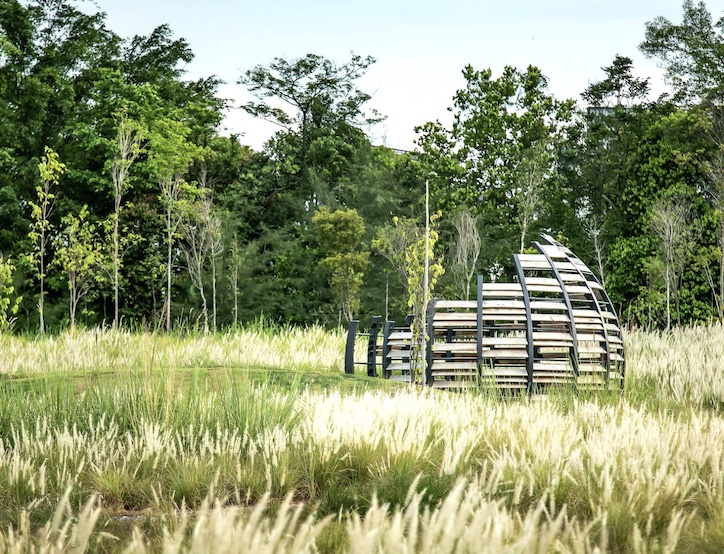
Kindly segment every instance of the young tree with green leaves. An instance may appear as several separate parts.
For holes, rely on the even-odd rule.
[[[182,231],[183,239],[181,246],[186,258],[188,271],[194,285],[199,292],[202,302],[202,314],[205,334],[209,332],[209,320],[208,307],[204,284],[209,259],[212,265],[213,317],[214,331],[216,327],[216,301],[215,264],[219,255],[218,251],[221,233],[219,219],[215,214],[212,201],[208,189],[199,189],[199,196],[187,212]]]
[[[13,280],[16,267],[11,259],[0,254],[0,332],[5,332],[12,329],[15,319],[22,297],[16,295]]]
[[[522,152],[519,164],[519,184],[513,191],[513,195],[517,204],[516,220],[520,231],[520,240],[519,253],[523,254],[529,229],[536,218],[538,211],[543,200],[543,186],[546,180],[550,178],[553,172],[553,153],[546,147],[547,139],[541,139],[532,144]]]
[[[312,220],[316,237],[327,255],[320,262],[330,273],[330,287],[338,305],[338,325],[341,325],[342,316],[347,321],[352,320],[354,311],[359,308],[359,291],[369,259],[369,252],[361,245],[365,232],[364,222],[355,209],[341,209],[331,212],[327,206],[323,206],[315,212]]]
[[[31,259],[35,262],[37,270],[36,274],[40,282],[40,294],[38,304],[40,333],[43,334],[45,330],[44,311],[45,298],[46,262],[47,248],[52,228],[50,217],[54,211],[56,197],[52,190],[59,182],[59,178],[67,169],[65,164],[61,163],[58,154],[50,148],[46,146],[44,155],[38,165],[42,185],[36,187],[37,198],[38,202],[30,202],[33,223],[29,236],[33,244],[34,249]]]
[[[481,240],[475,219],[467,208],[454,215],[452,221],[456,234],[454,253],[450,267],[461,294],[468,300],[470,295],[470,284],[475,273],[477,261],[481,250]]]
[[[109,169],[112,180],[113,189],[114,209],[112,216],[112,229],[111,233],[112,247],[112,270],[114,298],[114,327],[117,328],[119,324],[120,287],[119,274],[122,263],[123,251],[130,237],[126,232],[122,238],[119,232],[120,218],[123,198],[128,190],[128,177],[131,167],[143,150],[146,130],[140,123],[128,117],[125,111],[121,111],[118,115],[118,128],[116,140],[114,146],[114,154]]]
[[[438,279],[443,275],[442,257],[437,257],[435,251],[439,237],[437,226],[440,217],[439,213],[431,215],[429,226],[419,224],[415,219],[394,217],[391,225],[379,229],[377,237],[373,242],[373,248],[385,257],[399,273],[407,290],[408,308],[412,311],[413,319],[412,324],[411,383],[421,383],[422,379],[424,348],[427,338],[425,334],[426,324],[426,300],[430,298]],[[425,288],[425,276],[427,272],[427,288]]]
[[[692,247],[693,237],[692,212],[690,203],[683,198],[661,198],[653,204],[650,225],[652,231],[659,240],[659,249],[661,257],[661,266],[665,286],[666,310],[666,325],[667,331],[671,326],[671,296],[674,295],[676,307],[677,323],[680,323],[679,282]]]
[[[149,160],[160,187],[166,238],[167,255],[166,262],[166,294],[163,321],[167,332],[171,331],[172,278],[174,255],[174,249],[180,228],[200,191],[196,185],[186,182],[185,175],[193,161],[202,157],[202,149],[189,141],[190,128],[181,121],[169,118],[164,118],[155,122],[149,137]]]
[[[78,303],[83,299],[87,298],[95,285],[100,285],[103,281],[103,275],[102,266],[108,262],[104,254],[104,246],[100,239],[95,225],[88,220],[89,214],[88,207],[84,205],[77,216],[69,214],[62,218],[60,232],[54,239],[55,253],[53,264],[65,274],[67,280],[70,299],[69,306],[69,312],[71,328],[75,328]]]

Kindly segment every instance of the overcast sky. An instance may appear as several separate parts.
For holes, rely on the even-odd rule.
[[[108,26],[123,37],[150,33],[157,25],[168,23],[177,36],[187,39],[197,58],[185,69],[192,78],[216,75],[226,82],[220,94],[239,102],[248,99],[242,86],[235,83],[244,70],[278,57],[298,58],[313,52],[342,63],[348,59],[350,51],[378,59],[359,86],[374,97],[370,104],[388,118],[368,131],[374,143],[402,149],[413,149],[415,136],[413,127],[435,119],[448,123],[452,96],[464,83],[460,72],[467,63],[478,69],[491,68],[496,77],[506,64],[521,68],[536,64],[549,79],[551,92],[559,98],[578,98],[587,85],[603,78],[601,67],[609,65],[616,54],[632,57],[638,76],[652,76],[656,93],[662,91],[661,71],[638,51],[638,44],[643,40],[645,23],[660,15],[680,23],[682,0],[450,0],[441,3],[429,0],[237,0],[94,0],[99,9],[107,13]],[[231,109],[225,121],[227,132],[242,134],[241,141],[258,149],[276,128],[248,117],[240,109]],[[705,3],[715,20],[724,15],[724,0],[709,0]]]

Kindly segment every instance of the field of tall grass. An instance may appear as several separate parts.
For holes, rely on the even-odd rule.
[[[462,394],[418,389],[341,373],[344,335],[319,329],[277,329],[259,326],[229,334],[168,336],[102,330],[77,332],[42,338],[0,336],[0,551],[23,552],[629,552],[721,552],[724,547],[724,328],[719,325],[678,330],[665,334],[634,331],[625,336],[628,361],[625,393],[580,397],[566,390],[545,397],[502,399],[488,391]]]

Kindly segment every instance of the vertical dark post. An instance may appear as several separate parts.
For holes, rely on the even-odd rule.
[[[427,332],[427,345],[426,352],[425,383],[428,385],[432,385],[432,354],[434,338],[434,329],[433,327],[435,310],[436,300],[432,299],[430,302],[428,309],[426,334]]]
[[[483,344],[482,346],[483,338],[483,311],[482,307],[483,297],[483,276],[478,274],[477,281],[477,331],[476,336],[477,342],[476,349],[477,355],[478,383],[482,382],[482,364]]]
[[[377,351],[377,339],[380,328],[381,320],[381,316],[374,316],[369,331],[367,361],[367,375],[370,377],[376,377],[377,375],[376,365]]]
[[[346,374],[354,374],[354,352],[357,333],[359,326],[359,320],[350,320],[348,326],[348,330],[345,354],[345,364],[344,368]]]
[[[564,302],[569,317],[570,323],[569,327],[571,334],[573,346],[571,359],[575,377],[576,386],[579,373],[579,365],[578,344],[577,333],[572,305],[566,287],[565,283],[552,258],[542,247],[537,241],[533,241],[533,246],[545,257],[551,268],[551,270],[561,289]]]
[[[533,391],[533,368],[535,351],[533,337],[533,323],[531,313],[531,307],[529,293],[527,287],[525,276],[518,254],[514,254],[513,259],[515,264],[518,277],[521,287],[526,316],[527,351],[528,357],[527,362],[528,392],[529,396]]]
[[[601,286],[600,292],[606,305],[606,309],[616,316],[615,322],[620,334],[621,334],[621,329],[620,320],[615,311],[613,303],[605,290],[593,272],[591,272],[592,280]],[[608,332],[606,329],[606,325],[607,319],[602,316],[602,321],[607,340],[607,350],[606,357],[607,361],[606,370],[606,388],[609,389],[609,381],[610,363],[611,349],[610,344],[608,341]],[[624,359],[622,361],[618,362],[621,374],[620,389],[623,393],[624,388],[626,364],[625,354],[622,349],[621,354]]]
[[[447,343],[452,343],[455,336],[455,335],[454,331],[452,327],[448,327],[446,331],[446,335],[445,339]],[[451,358],[453,357],[452,352],[448,351],[445,355],[446,358]]]
[[[390,362],[388,356],[391,350],[389,343],[389,338],[394,329],[394,322],[390,321],[385,321],[383,329],[383,338],[382,361],[382,367],[383,375],[386,379],[390,377],[390,372],[388,372],[387,368]]]
[[[580,259],[566,247],[548,235],[542,234],[544,240],[557,247],[567,256],[566,260],[574,266],[579,274],[584,277],[594,302],[596,309],[600,315],[603,332],[606,344],[605,367],[606,371],[606,389],[609,389],[611,347],[607,328],[606,327],[607,319],[603,316],[601,306],[594,292],[591,288],[589,282],[594,282],[600,286],[600,291],[607,310],[616,315],[610,298],[601,283],[592,271],[584,264],[588,273],[590,274],[590,278],[584,274],[580,267],[573,263],[574,259],[580,262]],[[620,388],[623,392],[625,376],[625,359],[621,364],[621,377]],[[620,324],[618,316],[616,319],[616,327],[620,330]]]

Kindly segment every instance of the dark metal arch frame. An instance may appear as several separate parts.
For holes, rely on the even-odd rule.
[[[608,310],[614,315],[616,326],[620,332],[621,328],[619,319],[614,308],[613,303],[602,284],[593,272],[567,247],[546,233],[540,236],[551,245],[559,248],[569,259],[574,259],[580,262],[583,266],[587,268],[593,281],[600,286],[601,293],[607,305]],[[607,362],[606,369],[606,380],[607,386],[609,381],[610,364],[611,348],[606,327],[606,318],[602,315],[602,311],[600,311],[603,323],[607,346],[606,358]],[[625,350],[621,349],[621,355],[623,359],[621,363],[621,372],[620,389],[623,390],[625,378],[626,363]],[[600,307],[598,300],[592,289],[591,292],[596,303]],[[574,263],[573,265],[581,275],[585,277],[580,269]]]
[[[533,369],[535,349],[533,338],[533,324],[529,294],[526,283],[525,276],[518,254],[514,254],[513,258],[521,288],[526,316],[527,353],[528,357],[527,361],[528,391],[530,395],[533,391]]]
[[[575,376],[578,378],[579,374],[579,357],[577,333],[572,306],[566,288],[559,271],[550,255],[545,251],[537,241],[533,241],[533,246],[545,257],[549,264],[552,272],[558,282],[561,289],[564,302],[569,318],[569,327],[571,334],[573,346],[573,356],[571,361]]]

